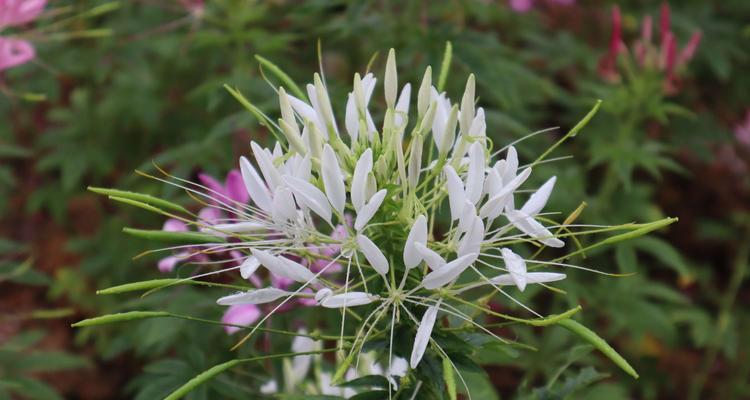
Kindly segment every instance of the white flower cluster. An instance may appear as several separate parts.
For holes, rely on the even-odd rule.
[[[555,185],[554,176],[536,190],[520,207],[516,207],[516,197],[533,170],[520,167],[517,152],[511,145],[492,154],[483,108],[475,108],[475,81],[471,75],[459,105],[433,87],[430,67],[426,71],[416,96],[416,113],[409,114],[414,105],[410,83],[403,86],[399,93],[395,57],[392,50],[387,61],[384,83],[386,109],[379,129],[368,107],[378,82],[372,74],[354,75],[353,88],[347,99],[342,133],[337,122],[327,88],[318,74],[307,88],[307,100],[278,89],[281,116],[275,129],[287,140],[269,149],[252,142],[255,165],[243,156],[239,165],[252,204],[222,201],[217,205],[236,217],[203,226],[203,232],[234,238],[222,246],[245,253],[239,269],[245,279],[262,266],[271,274],[301,283],[295,291],[269,287],[231,295],[217,300],[221,305],[279,303],[260,323],[293,297],[314,298],[317,305],[328,308],[344,308],[368,305],[368,316],[360,323],[352,351],[361,346],[383,317],[391,313],[391,335],[396,321],[405,321],[418,328],[409,364],[416,369],[428,346],[440,311],[474,324],[473,320],[451,304],[451,297],[486,284],[510,298],[501,287],[512,285],[523,291],[528,284],[552,282],[565,278],[565,274],[527,271],[527,262],[508,246],[531,241],[539,246],[560,247],[565,244],[542,223],[541,213]],[[448,207],[450,226],[438,222],[438,215]],[[493,157],[503,151],[506,157],[493,162]],[[420,319],[413,311],[426,307]],[[489,269],[500,272],[493,276],[484,275]],[[345,311],[342,315],[342,336],[345,322]],[[408,319],[396,317],[405,311]]]

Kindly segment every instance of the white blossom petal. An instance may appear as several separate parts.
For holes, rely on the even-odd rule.
[[[408,82],[402,89],[397,102],[395,109],[394,122],[397,127],[403,126],[407,123],[410,103],[411,86]]]
[[[532,217],[539,213],[545,206],[554,187],[556,180],[554,176],[548,180],[533,194],[530,197],[520,210],[522,212]]]
[[[345,112],[345,127],[351,139],[351,143],[356,143],[358,138],[359,132],[359,121],[357,108],[353,93],[349,93],[346,105]]]
[[[502,173],[503,182],[508,182],[513,179],[516,175],[519,162],[517,152],[514,146],[508,146],[505,162],[505,167]]]
[[[431,272],[424,277],[422,281],[422,284],[426,289],[431,290],[441,287],[455,279],[477,259],[477,253],[471,253],[460,257]]]
[[[474,216],[474,221],[461,239],[461,241],[458,245],[458,249],[457,253],[459,257],[464,255],[473,253],[478,254],[480,253],[482,245],[482,241],[484,238],[484,223],[481,218]]]
[[[316,187],[308,182],[298,178],[286,174],[283,178],[299,203],[306,206],[330,224],[332,213],[331,206],[325,194]]]
[[[327,308],[334,308],[351,307],[369,304],[378,299],[378,297],[365,292],[350,292],[342,294],[334,295],[325,298],[320,305]]]
[[[283,184],[280,173],[274,165],[270,154],[267,149],[262,148],[255,142],[251,140],[251,146],[257,162],[263,176],[270,189],[271,193],[274,193],[277,187]]]
[[[407,269],[416,267],[421,261],[422,257],[414,246],[416,242],[426,243],[428,238],[427,236],[428,230],[426,217],[423,215],[419,215],[413,224],[408,234],[404,248],[403,256],[404,264]]]
[[[480,142],[474,142],[469,149],[469,165],[466,182],[466,197],[475,205],[481,197],[484,181],[485,159],[484,148]]]
[[[510,222],[518,229],[522,232],[535,239],[536,239],[546,246],[558,248],[564,246],[564,242],[552,236],[554,235],[540,223],[533,218],[518,210],[510,210],[506,214]]]
[[[436,252],[429,248],[424,244],[420,242],[415,242],[414,246],[417,250],[417,251],[431,269],[434,270],[440,268],[446,264],[446,261]]]
[[[344,176],[340,168],[337,157],[330,145],[325,144],[323,151],[321,163],[322,177],[326,194],[331,204],[339,213],[343,214],[346,201],[346,190],[344,180]]]
[[[384,275],[389,271],[389,262],[381,251],[369,238],[359,233],[356,238],[359,249],[362,252],[369,263],[379,274]]]
[[[416,368],[422,359],[430,340],[431,336],[436,320],[439,309],[440,301],[434,305],[429,307],[428,308],[423,315],[416,334],[410,360],[410,365],[412,369]]]
[[[356,231],[361,231],[375,214],[380,207],[387,193],[387,189],[382,189],[373,195],[367,203],[358,211],[354,226]]]
[[[248,279],[257,269],[260,265],[259,260],[253,256],[249,256],[241,263],[240,268],[240,274],[243,279]]]
[[[539,272],[527,272],[525,275],[526,284],[545,283],[559,281],[565,279],[566,275],[561,273]],[[516,282],[511,274],[502,274],[488,280],[493,284],[499,286],[516,286]]]
[[[450,208],[452,220],[456,220],[461,216],[466,200],[466,196],[464,190],[463,183],[453,167],[449,165],[442,168],[446,176]]]
[[[320,305],[324,300],[332,295],[332,290],[328,288],[323,288],[319,290],[315,294],[314,298],[318,305]]]
[[[524,292],[527,282],[526,278],[527,270],[525,260],[514,252],[507,248],[502,248],[501,252],[506,269],[510,274],[516,285],[520,291]]]
[[[480,210],[479,216],[483,218],[488,217],[493,220],[495,218],[501,213],[503,208],[507,209],[510,204],[514,191],[527,180],[531,172],[531,168],[525,168],[519,175],[512,178],[509,182],[505,183],[501,190],[491,195],[490,199],[486,201]]]
[[[367,179],[368,175],[373,168],[373,158],[371,149],[367,148],[361,155],[356,164],[353,175],[351,185],[351,197],[353,206],[357,212],[363,207],[366,200],[366,193]]]
[[[271,302],[283,297],[293,294],[294,293],[272,287],[268,287],[244,292],[239,292],[231,295],[222,297],[217,300],[217,304],[229,306],[230,305],[259,304],[263,304]]]
[[[260,263],[272,273],[279,276],[288,278],[298,282],[306,283],[315,281],[315,274],[305,267],[298,263],[287,258],[279,256],[275,256],[263,250],[252,249],[251,252],[260,262]]]
[[[272,208],[272,217],[274,222],[279,225],[283,225],[290,220],[294,220],[297,216],[297,208],[291,191],[286,187],[279,187],[275,193]]]
[[[272,202],[270,194],[265,183],[250,162],[244,156],[240,158],[240,165],[241,173],[246,189],[254,203],[262,210],[266,212],[270,212],[272,208]]]

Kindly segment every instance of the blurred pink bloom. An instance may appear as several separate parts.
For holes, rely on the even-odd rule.
[[[35,51],[31,43],[25,40],[10,38],[6,38],[0,37],[0,71],[2,71],[13,67],[27,63],[35,57]]]
[[[232,170],[227,174],[224,185],[208,174],[200,173],[198,177],[202,184],[211,190],[207,194],[215,198],[215,202],[224,203],[235,201],[241,203],[247,203],[250,198],[242,179],[241,173],[237,170]]]
[[[204,13],[205,9],[205,5],[203,0],[178,0],[182,7],[192,15],[196,17],[201,17]]]
[[[509,5],[512,10],[516,12],[523,13],[530,11],[534,6],[537,0],[509,0]],[[575,0],[546,0],[546,3],[555,5],[566,6],[573,5],[575,2]]]
[[[256,305],[249,304],[245,305],[233,305],[228,307],[221,320],[223,323],[236,325],[247,326],[257,322],[261,315],[261,310]],[[227,333],[231,335],[240,330],[240,328],[236,326],[225,326],[224,328]]]
[[[0,31],[6,27],[22,25],[31,21],[38,17],[43,10],[46,4],[46,0],[0,0]],[[0,37],[0,71],[2,71],[28,62],[34,58],[36,54],[32,44],[28,41],[20,39],[4,37]]]
[[[736,140],[742,145],[750,149],[750,109],[746,113],[745,120],[743,121],[735,127],[734,132]]]
[[[37,18],[45,8],[47,1],[45,0],[0,0],[0,30],[8,26],[15,26],[27,23]]]
[[[685,47],[679,52],[676,36],[671,30],[671,12],[668,4],[663,2],[660,12],[658,45],[654,44],[652,40],[653,21],[651,16],[645,16],[642,21],[640,38],[633,43],[633,54],[638,67],[644,70],[656,70],[664,73],[664,89],[666,93],[673,94],[678,90],[680,69],[686,65],[694,56],[702,36],[700,31],[694,32]],[[628,49],[622,41],[622,25],[620,12],[618,7],[614,6],[612,10],[612,32],[608,51],[599,62],[599,73],[602,78],[611,82],[619,82],[620,75],[617,66],[617,59],[622,54],[628,57]]]

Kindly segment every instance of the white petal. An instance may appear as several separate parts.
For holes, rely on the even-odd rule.
[[[253,256],[249,256],[244,260],[240,266],[240,273],[243,279],[248,279],[257,269],[260,265],[259,260]]]
[[[331,296],[332,294],[332,290],[328,288],[322,288],[316,292],[314,299],[320,305],[322,301]]]
[[[272,208],[271,206],[272,202],[268,189],[258,173],[249,161],[244,156],[240,158],[240,168],[244,183],[252,201],[261,209],[266,212],[270,212]]]
[[[425,261],[430,268],[430,269],[435,270],[444,266],[446,262],[438,253],[432,250],[425,246],[426,245],[417,241],[414,245],[420,255]]]
[[[464,232],[468,231],[471,226],[474,222],[475,218],[477,214],[474,204],[467,199],[464,204],[459,221],[458,228],[459,232]]]
[[[384,87],[386,104],[388,108],[394,108],[397,98],[398,83],[397,72],[395,57],[395,51],[391,48],[387,58],[386,65]]]
[[[389,266],[388,261],[379,248],[367,237],[359,233],[356,238],[360,251],[362,252],[369,263],[379,274],[384,275],[388,272]]]
[[[459,123],[462,136],[463,135],[468,135],[471,123],[475,116],[474,108],[475,100],[475,79],[473,74],[471,74],[468,79],[466,84],[465,91],[462,97],[461,104],[461,110]]]
[[[309,371],[312,361],[312,355],[302,355],[293,357],[290,377],[293,382],[289,385],[292,387],[296,387],[305,377]],[[312,352],[318,348],[316,341],[312,340],[310,337],[298,335],[293,339],[291,349],[295,353],[301,353]],[[299,329],[298,332],[303,335],[307,333],[305,329]]]
[[[308,182],[292,176],[286,175],[283,178],[294,194],[297,202],[302,204],[309,208],[318,215],[330,224],[332,213],[331,206],[326,197],[325,194],[316,187]]]
[[[352,203],[357,213],[363,207],[366,200],[366,193],[367,177],[369,173],[373,168],[373,163],[372,150],[368,147],[361,155],[356,164],[353,175],[351,185],[351,193]]]
[[[410,102],[411,86],[408,82],[402,89],[395,108],[396,112],[394,120],[396,126],[401,126],[407,123]]]
[[[428,238],[427,239],[428,230],[426,217],[423,215],[419,215],[416,219],[411,228],[405,243],[403,255],[404,264],[406,268],[414,268],[421,262],[422,257],[414,246],[416,242],[426,243]]]
[[[471,253],[460,257],[427,274],[422,281],[422,285],[429,290],[435,289],[443,286],[456,278],[477,259],[477,253]]]
[[[458,245],[458,249],[457,253],[459,257],[468,254],[479,254],[482,247],[482,239],[484,239],[484,223],[481,218],[475,216],[474,221],[469,229],[463,237]]]
[[[507,248],[502,248],[501,252],[505,265],[506,269],[510,274],[516,285],[520,291],[524,291],[527,283],[526,279],[527,267],[524,259]]]
[[[502,177],[504,182],[508,182],[514,178],[517,172],[517,169],[519,164],[517,152],[513,146],[509,146],[508,151],[507,149],[505,168],[502,172]]]
[[[429,307],[428,308],[423,315],[416,334],[410,360],[410,365],[412,369],[416,368],[422,359],[430,340],[431,336],[436,320],[439,309],[440,301],[434,305]]]
[[[303,101],[291,95],[286,94],[292,107],[299,115],[303,121],[307,120],[316,124],[320,129],[322,125],[314,108],[309,105]]]
[[[469,153],[469,166],[466,183],[466,196],[472,203],[476,204],[480,199],[484,182],[485,158],[484,149],[481,143],[475,142],[470,146]]]
[[[353,93],[349,93],[346,105],[345,114],[345,127],[351,138],[351,142],[354,143],[357,141],[359,133],[359,120],[358,113]]]
[[[358,211],[354,226],[355,230],[359,231],[363,229],[378,210],[382,203],[387,193],[387,189],[382,189],[373,195],[369,201]]]
[[[328,297],[322,301],[321,306],[328,308],[335,308],[350,307],[368,304],[378,299],[378,297],[365,292],[350,292],[342,294],[334,295]]]
[[[343,214],[346,200],[346,191],[344,181],[344,176],[340,168],[337,157],[330,145],[326,144],[324,146],[321,163],[322,163],[322,176],[326,194],[331,204],[338,212]]]
[[[261,148],[258,144],[251,140],[251,147],[252,149],[259,167],[270,189],[271,193],[275,192],[276,188],[282,184],[281,176],[274,165],[270,154],[267,149]]]
[[[468,136],[473,137],[482,137],[486,136],[486,126],[484,110],[480,106],[477,110],[476,115],[471,124],[471,128],[469,130]]]
[[[466,200],[466,196],[463,187],[463,183],[452,166],[448,165],[443,170],[446,176],[450,208],[452,220],[458,219],[461,215]]]
[[[530,197],[522,207],[520,211],[532,217],[539,213],[545,206],[554,187],[557,178],[553,176],[546,182],[533,194]]]
[[[274,196],[272,208],[272,217],[275,223],[279,225],[285,224],[289,220],[294,220],[297,216],[297,210],[292,193],[287,187],[279,187]]]
[[[221,224],[217,224],[201,228],[201,232],[217,235],[220,235],[224,233],[235,233],[240,234],[245,233],[262,231],[266,228],[265,224],[258,222],[246,221],[244,222]]]
[[[510,222],[518,229],[522,232],[550,247],[563,247],[565,243],[561,240],[553,237],[552,233],[548,230],[540,223],[533,218],[518,210],[511,210],[507,212],[507,216]]]
[[[525,275],[526,283],[528,284],[553,282],[562,280],[566,278],[566,275],[561,273],[537,272],[527,272]],[[502,274],[490,279],[490,283],[500,286],[514,286],[517,284],[511,274]]]
[[[293,293],[272,287],[267,287],[261,289],[246,291],[248,292],[241,292],[231,295],[222,297],[217,300],[217,304],[222,305],[233,305],[256,304],[263,304],[272,302],[282,297],[288,296]]]
[[[298,263],[284,257],[275,256],[265,251],[256,249],[252,249],[252,254],[259,260],[261,264],[274,274],[291,279],[295,281],[305,283],[315,281],[315,275],[308,269]]]
[[[509,206],[514,191],[527,180],[531,172],[531,168],[526,168],[519,175],[514,177],[502,187],[502,189],[495,193],[493,193],[491,198],[487,200],[480,210],[480,216],[492,219],[496,218],[502,210],[503,207]]]

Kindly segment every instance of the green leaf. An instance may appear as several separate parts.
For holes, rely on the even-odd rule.
[[[152,318],[161,317],[168,317],[173,315],[167,312],[157,311],[132,311],[130,312],[118,313],[101,316],[83,320],[71,325],[73,327],[82,327],[102,325],[120,322]]]
[[[186,285],[195,285],[228,288],[239,290],[246,290],[253,289],[249,286],[245,286],[225,284],[203,281],[192,279],[166,278],[168,279],[157,279],[130,283],[99,290],[95,293],[102,295],[120,294],[135,291],[150,290],[169,286]]]
[[[603,339],[590,329],[579,323],[571,319],[566,319],[558,322],[559,324],[588,342],[601,352],[606,356],[624,371],[633,377],[637,379],[639,376],[629,363],[618,353]]]
[[[443,378],[445,382],[446,391],[450,400],[457,400],[456,384],[453,366],[448,358],[443,358]]]
[[[88,187],[88,190],[99,194],[137,201],[143,203],[189,214],[189,211],[183,207],[179,205],[153,196],[141,193],[104,188],[94,187]]]
[[[149,240],[174,243],[191,244],[214,243],[222,243],[226,241],[226,239],[211,235],[195,232],[177,232],[158,230],[147,230],[128,228],[123,228],[123,232],[133,236]]]
[[[365,387],[388,388],[389,384],[388,380],[384,376],[380,375],[369,375],[361,377],[342,383],[337,386],[347,387]]]

